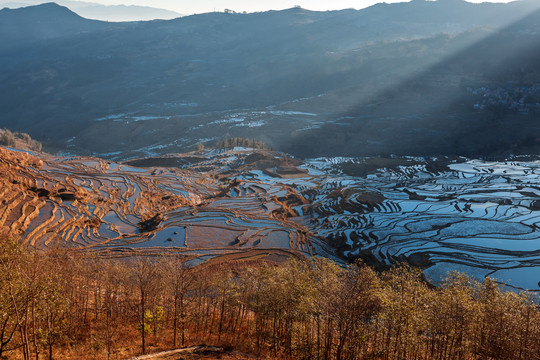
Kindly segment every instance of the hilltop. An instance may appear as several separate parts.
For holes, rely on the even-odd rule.
[[[113,22],[130,21],[146,21],[158,19],[171,19],[181,17],[182,15],[173,11],[163,9],[144,6],[128,5],[105,5],[92,2],[69,0],[58,0],[54,2],[61,6],[65,6],[82,17],[89,19]],[[19,1],[3,0],[0,3],[0,8],[5,8],[15,9],[25,7],[40,5],[45,1],[35,0],[23,0]]]

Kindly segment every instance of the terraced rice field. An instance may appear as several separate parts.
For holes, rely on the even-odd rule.
[[[36,156],[1,149],[0,164],[0,226],[19,235],[24,243],[41,248],[61,245],[118,257],[141,252],[152,254],[179,252],[194,258],[194,264],[212,259],[281,258],[284,254],[328,257],[339,260],[352,260],[359,257],[372,264],[384,267],[403,260],[423,267],[427,276],[438,282],[449,270],[459,270],[480,278],[488,275],[516,288],[540,291],[540,161],[492,162],[464,159],[438,163],[433,160],[390,160],[393,165],[364,171],[366,159],[328,158],[299,161],[274,152],[239,148],[228,151],[211,151],[117,164],[98,159]],[[358,176],[347,176],[343,169],[363,168]],[[168,167],[134,167],[129,164],[150,166],[153,160]]]
[[[342,257],[368,256],[387,264],[405,260],[427,268],[424,272],[437,281],[449,270],[459,270],[481,277],[488,275],[517,288],[540,291],[540,161],[490,162],[474,160],[450,164],[446,170],[434,172],[421,163],[411,166],[401,166],[395,169],[381,169],[363,177],[348,177],[339,173],[340,163],[360,161],[362,159],[318,159],[307,163],[308,167],[336,174],[324,176],[314,189],[307,187],[302,193],[312,202],[311,215],[305,224],[311,231],[329,239]]]
[[[332,250],[320,239],[308,235],[300,226],[274,216],[273,210],[281,208],[272,199],[278,194],[288,192],[283,186],[235,181],[232,185],[227,177],[218,174],[226,168],[227,154],[208,158],[204,166],[209,170],[168,168],[138,168],[90,158],[39,157],[1,149],[2,188],[0,212],[0,225],[21,237],[23,243],[39,248],[45,248],[58,245],[93,251],[112,256],[124,256],[139,252],[158,254],[166,252],[180,252],[190,256],[207,260],[215,256],[245,252],[259,256],[263,253],[270,257],[275,252],[285,251],[295,254],[332,256]],[[229,154],[232,160],[237,156]]]

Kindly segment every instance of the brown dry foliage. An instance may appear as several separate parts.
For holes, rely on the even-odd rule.
[[[407,266],[399,266],[381,274],[363,265],[342,267],[324,259],[293,260],[280,265],[264,262],[257,266],[246,262],[243,267],[222,262],[206,267],[187,267],[182,257],[144,257],[116,260],[87,255],[59,249],[45,253],[27,251],[14,242],[3,237],[0,248],[0,322],[6,325],[0,333],[0,356],[16,359],[44,358],[63,359],[125,359],[143,352],[151,353],[182,346],[205,344],[237,350],[263,358],[286,359],[540,359],[540,312],[534,301],[523,294],[502,291],[491,279],[479,283],[462,274],[451,274],[442,286],[435,288],[426,283],[420,271]]]

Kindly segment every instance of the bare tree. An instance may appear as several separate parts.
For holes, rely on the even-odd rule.
[[[173,300],[173,346],[177,347],[178,327],[178,323],[180,323],[181,346],[185,346],[186,312],[189,300],[188,293],[193,287],[195,279],[191,270],[187,265],[183,256],[171,256],[173,257],[163,259],[160,263],[160,269],[165,286]]]
[[[131,280],[137,289],[139,297],[139,328],[141,335],[141,343],[142,353],[146,354],[146,335],[149,330],[149,326],[145,318],[146,312],[148,308],[149,301],[156,291],[156,285],[158,284],[159,276],[158,268],[154,260],[147,257],[140,256],[135,258],[132,263],[130,276]]]

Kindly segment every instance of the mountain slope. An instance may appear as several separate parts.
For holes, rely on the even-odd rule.
[[[162,9],[143,6],[128,5],[114,5],[104,6],[96,3],[95,5],[79,6],[72,7],[73,11],[85,18],[112,22],[135,21],[146,21],[158,19],[171,19],[181,17],[182,15],[173,11]]]
[[[183,16],[173,11],[163,9],[141,6],[129,5],[131,6],[121,5],[105,5],[89,2],[65,0],[59,0],[55,2],[60,5],[68,8],[84,18],[105,21],[145,21],[157,19],[171,19]],[[26,0],[17,2],[7,1],[0,1],[0,8],[6,7],[12,9],[24,7],[40,5],[44,1],[36,0]]]
[[[4,47],[25,45],[25,43],[43,41],[65,37],[72,37],[87,31],[94,31],[103,28],[103,24],[95,21],[85,19],[75,14],[65,7],[59,6],[53,3],[45,3],[47,4],[19,9],[11,9],[5,8],[0,11],[0,39]]]
[[[534,55],[538,43],[534,28],[539,13],[530,13],[532,2],[501,4],[471,4],[457,0],[436,2],[416,1],[409,3],[375,6],[359,11],[314,12],[299,8],[250,14],[209,13],[167,21],[113,24],[85,20],[61,7],[44,5],[43,12],[57,12],[55,21],[42,25],[33,18],[40,7],[0,12],[12,30],[6,33],[7,42],[18,43],[20,47],[0,50],[0,89],[5,95],[0,100],[0,125],[28,132],[53,148],[86,153],[115,154],[122,158],[187,149],[199,142],[215,141],[227,135],[262,139],[274,147],[303,156],[321,154],[373,154],[383,152],[433,154],[467,151],[490,154],[492,145],[454,148],[454,140],[463,136],[459,130],[473,118],[489,119],[490,113],[473,111],[474,97],[465,89],[522,81],[535,82],[535,71],[527,70],[516,79],[523,66],[516,58],[531,64],[523,69],[534,69]],[[528,120],[510,112],[501,120],[519,148],[527,129]],[[332,141],[312,142],[325,134],[336,134]],[[45,41],[38,41],[43,26],[50,29]],[[27,28],[27,33],[13,35],[17,28]],[[478,123],[476,134],[490,124]],[[501,53],[509,62],[496,63]],[[429,131],[423,131],[431,122],[437,125]],[[505,151],[514,150],[516,146],[505,144]],[[479,57],[477,48],[489,55]],[[443,142],[433,131],[447,137]]]

